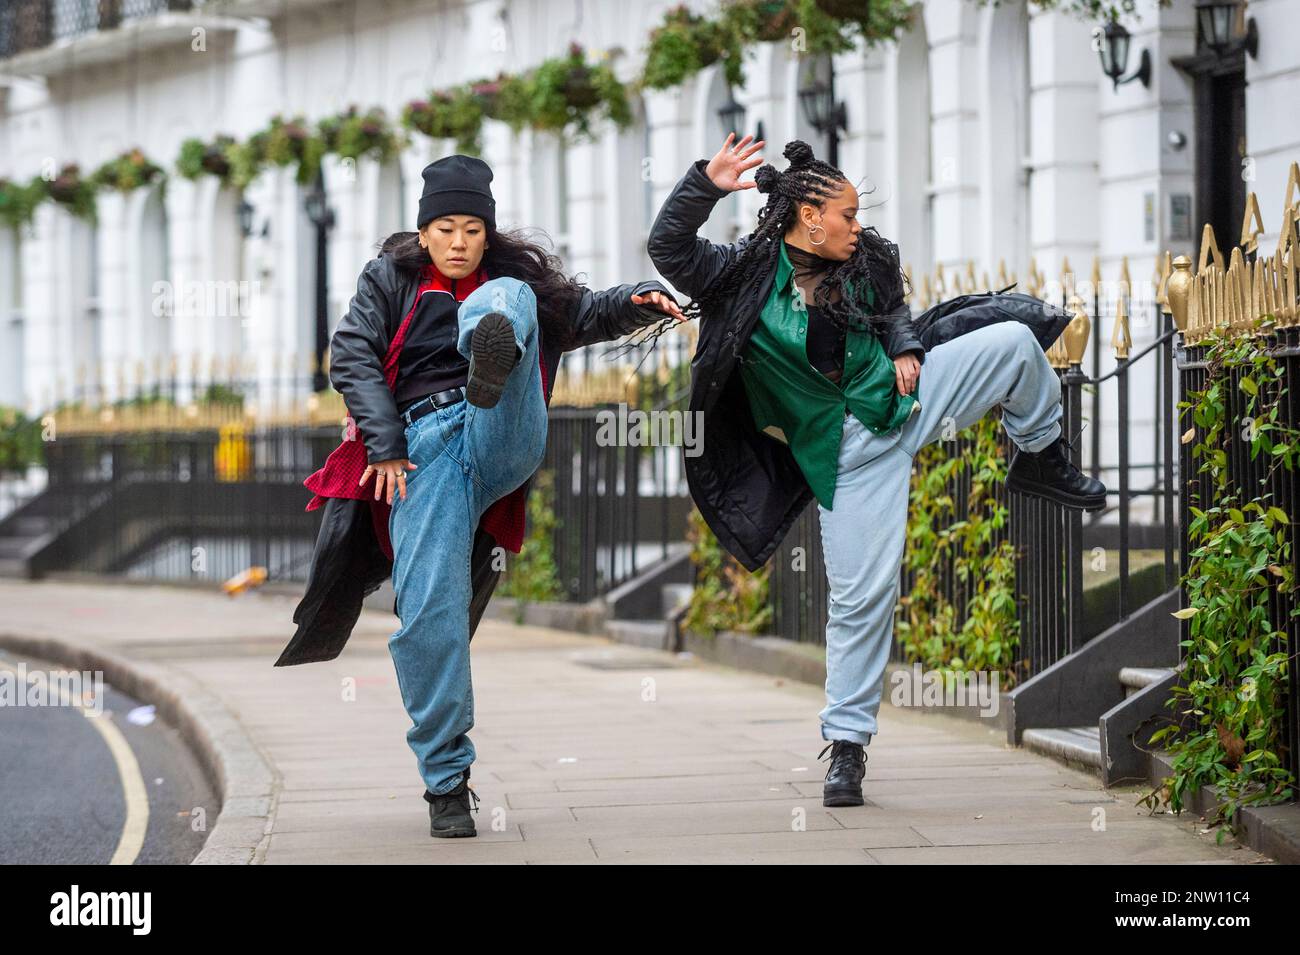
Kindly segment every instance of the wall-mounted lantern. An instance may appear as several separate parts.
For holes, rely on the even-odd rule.
[[[1127,70],[1132,37],[1127,28],[1116,20],[1110,19],[1101,31],[1100,42],[1097,47],[1103,71],[1112,81],[1113,89],[1117,90],[1118,86],[1139,79],[1144,87],[1150,87],[1151,61],[1149,51],[1143,48],[1138,68],[1134,73],[1126,77],[1122,74]]]

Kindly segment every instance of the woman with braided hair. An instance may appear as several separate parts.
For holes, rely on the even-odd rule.
[[[1063,449],[1059,379],[1030,328],[1017,320],[991,323],[927,350],[914,333],[897,246],[858,222],[859,195],[844,172],[816,158],[807,143],[791,141],[783,151],[789,166],[781,172],[755,154],[765,144],[732,133],[712,160],[696,160],[670,194],[651,229],[647,249],[660,274],[693,300],[683,312],[700,320],[689,408],[702,419],[702,453],[684,458],[693,501],[724,548],[752,573],[764,565],[808,502],[817,499],[830,603],[826,635],[826,705],[820,714],[821,734],[831,752],[823,799],[826,806],[861,805],[867,746],[875,733],[899,587],[913,455],[938,438],[950,439],[1000,404],[1003,424],[1018,449],[1009,470],[1008,487],[1089,511],[1105,505],[1105,485],[1080,473]],[[728,246],[696,235],[719,198],[749,187],[768,195],[754,230]],[[739,178],[758,165],[753,182]]]

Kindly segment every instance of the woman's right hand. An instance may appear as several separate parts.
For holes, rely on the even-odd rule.
[[[418,467],[408,459],[392,459],[368,464],[358,484],[363,486],[373,473],[375,477],[375,488],[374,499],[379,500],[386,488],[387,502],[390,506],[393,501],[393,493],[395,489],[399,490],[402,499],[406,499],[406,486],[405,469],[413,470]]]
[[[705,171],[710,180],[718,187],[730,191],[736,191],[757,187],[753,180],[741,182],[740,176],[746,171],[763,163],[762,155],[751,158],[766,142],[760,141],[750,144],[753,137],[749,134],[733,146],[734,132],[728,134],[721,148],[707,165]]]

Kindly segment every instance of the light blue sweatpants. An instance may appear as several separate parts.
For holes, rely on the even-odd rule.
[[[824,740],[851,740],[866,745],[876,732],[885,671],[892,645],[894,612],[898,601],[913,457],[921,447],[939,439],[948,440],[983,417],[995,404],[1003,405],[1002,424],[1017,447],[1030,451],[1044,450],[1061,434],[1060,380],[1028,326],[1016,321],[1006,321],[979,328],[927,351],[916,386],[919,408],[901,427],[885,434],[873,434],[853,414],[845,418],[832,510],[818,505],[830,602],[826,638],[826,705],[820,715]]]

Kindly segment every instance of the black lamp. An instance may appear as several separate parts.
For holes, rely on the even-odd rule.
[[[1151,66],[1150,55],[1147,49],[1143,49],[1138,69],[1131,75],[1124,77],[1124,73],[1127,68],[1132,37],[1128,30],[1116,20],[1112,19],[1108,21],[1103,29],[1102,42],[1097,47],[1103,71],[1112,81],[1114,89],[1135,79],[1140,80],[1145,88],[1150,86]]]
[[[746,121],[746,107],[735,99],[733,89],[728,85],[728,101],[718,108],[717,115],[721,123],[724,136],[729,133],[736,132],[739,139],[744,137],[742,131]],[[757,123],[756,141],[764,140],[764,132],[762,120]]]
[[[328,207],[323,186],[318,179],[311,191],[306,196],[304,200],[306,214],[312,223],[319,228],[329,229],[333,227],[334,223],[333,211]]]
[[[827,137],[829,148],[828,161],[833,166],[838,166],[838,130],[847,130],[847,116],[846,107],[843,101],[836,102],[832,74],[829,80],[814,79],[798,89],[798,97],[807,122],[822,135]]]
[[[252,235],[253,229],[254,207],[245,199],[241,199],[237,211],[239,226],[241,234],[244,238],[248,238]]]
[[[724,135],[741,129],[744,123],[746,112],[745,106],[736,101],[729,87],[727,102],[717,109],[717,115],[721,123]]]
[[[1247,19],[1245,34],[1237,34],[1236,24],[1244,10],[1244,4],[1236,0],[1198,0],[1196,5],[1198,28],[1202,44],[1221,56],[1230,55],[1244,48],[1252,58],[1257,58],[1258,42],[1258,32],[1254,18]]]

